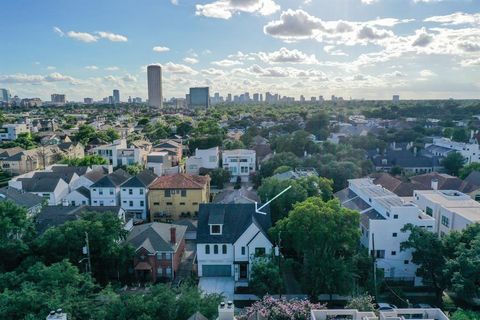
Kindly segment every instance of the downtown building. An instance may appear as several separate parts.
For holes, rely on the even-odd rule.
[[[162,84],[162,71],[160,66],[156,65],[151,65],[147,67],[148,96],[148,105],[153,107],[157,107],[159,108],[163,107]]]

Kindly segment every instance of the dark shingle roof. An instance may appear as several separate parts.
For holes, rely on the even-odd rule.
[[[18,190],[14,188],[9,187],[5,187],[0,189],[0,201],[10,200],[14,202],[18,205],[22,206],[28,209],[39,205],[43,202],[43,198],[32,193],[24,192]]]
[[[74,191],[76,191],[87,198],[90,199],[90,190],[84,186],[83,186],[79,187],[79,188]]]
[[[389,167],[398,166],[404,168],[427,167],[434,167],[439,166],[439,162],[437,157],[428,157],[420,155],[415,155],[411,152],[406,150],[388,150],[387,155],[379,155],[373,156],[372,161],[376,167]],[[387,164],[385,166],[382,162],[383,158],[387,160]]]
[[[464,180],[464,181],[474,185],[480,187],[480,171],[472,171]]]
[[[131,177],[131,175],[126,172],[122,169],[117,169],[116,171],[110,174],[105,176],[93,184],[91,187],[97,187],[101,188],[110,187],[115,187],[120,186],[120,185]]]
[[[53,166],[52,169],[53,172],[60,173],[75,173],[79,176],[86,174],[89,169],[89,167],[87,166]]]
[[[247,190],[245,187],[240,189],[230,190],[224,190],[216,195],[213,201],[215,203],[252,203],[261,201],[259,197],[256,192],[252,190]]]
[[[198,219],[197,242],[200,243],[234,243],[246,230],[252,223],[256,224],[263,233],[268,237],[267,232],[271,225],[271,219],[268,206],[261,211],[268,213],[266,215],[260,214],[255,211],[255,204],[200,204]],[[210,235],[209,222],[217,220],[219,215],[223,218],[222,235]],[[213,216],[212,221],[210,217]]]
[[[134,246],[136,250],[144,248],[151,253],[154,253],[158,251],[171,251],[176,252],[183,237],[184,239],[187,228],[186,226],[174,225],[163,223],[154,222],[150,223],[134,226],[127,238],[127,242]],[[172,244],[170,241],[170,229],[175,226],[176,232],[176,243]]]
[[[27,192],[53,192],[57,186],[63,179],[58,177],[34,177],[30,178],[20,178],[17,180],[22,182],[22,189]]]
[[[122,187],[127,187],[136,188],[147,187],[158,177],[154,173],[149,170],[144,170],[128,180],[122,184]]]

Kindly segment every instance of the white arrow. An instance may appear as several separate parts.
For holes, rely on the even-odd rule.
[[[258,204],[256,201],[255,204],[256,212],[260,214],[266,215],[266,213],[261,211],[261,210],[274,200],[290,189],[293,186],[288,186],[287,188],[282,191],[270,200],[264,204],[259,208],[258,207],[257,208]]]

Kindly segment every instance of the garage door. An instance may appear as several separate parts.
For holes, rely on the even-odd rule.
[[[202,269],[202,273],[204,277],[230,277],[231,275],[231,266],[229,265],[203,265]]]

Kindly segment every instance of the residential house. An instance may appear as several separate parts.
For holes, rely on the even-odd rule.
[[[141,148],[131,147],[127,147],[127,143],[126,139],[119,139],[110,144],[97,146],[91,149],[90,153],[99,155],[104,158],[114,167],[125,165],[139,164],[143,165],[145,162],[147,152]]]
[[[16,123],[12,124],[4,124],[0,129],[0,142],[7,141],[12,141],[17,139],[20,134],[24,133],[28,133],[30,132],[27,127],[26,124],[19,123]]]
[[[37,195],[41,197],[46,200],[48,206],[55,206],[61,204],[62,200],[69,192],[69,187],[68,183],[59,176],[55,175],[48,175],[37,173],[33,177],[29,178],[20,178],[13,182],[11,180],[9,183],[9,187],[15,188],[20,191],[32,193]]]
[[[421,209],[414,204],[407,202],[392,192],[374,183],[369,177],[361,179],[351,179],[347,188],[335,194],[343,206],[360,212],[361,243],[376,259],[378,268],[384,271],[385,278],[397,281],[407,281],[417,285],[421,284],[422,279],[416,275],[417,266],[412,261],[412,250],[401,250],[401,243],[406,241],[410,233],[400,231],[407,224],[411,224],[434,232],[435,219],[423,213]]]
[[[227,150],[223,151],[222,156],[222,164],[224,169],[228,170],[231,174],[231,181],[235,182],[239,176],[242,181],[248,181],[250,175],[256,172],[256,154],[254,150],[240,149],[236,149],[234,150]]]
[[[117,169],[117,170],[105,176],[90,186],[91,206],[120,206],[120,186],[132,176],[126,172],[122,169]]]
[[[396,150],[388,149],[383,153],[376,153],[371,156],[371,159],[377,171],[391,171],[393,167],[398,167],[408,174],[415,174],[426,173],[440,170],[442,168],[438,157],[429,157],[419,154],[414,147],[414,151],[406,150]]]
[[[447,138],[442,137],[440,138],[433,138],[433,142],[425,145],[425,150],[433,156],[446,157],[449,153],[454,152],[459,152],[465,159],[467,165],[474,162],[480,162],[480,144],[466,143],[453,141]]]
[[[197,237],[197,253],[198,277],[229,277],[235,282],[235,286],[246,286],[251,276],[251,269],[252,263],[256,256],[267,256],[271,254],[273,245],[269,239],[267,231],[271,226],[271,218],[267,209],[266,215],[256,212],[255,204],[202,204],[199,211]]]
[[[210,198],[210,176],[199,176],[180,173],[175,175],[158,177],[149,187],[148,202],[150,213],[150,217],[152,221],[159,221],[164,218],[171,219],[178,219],[182,217],[196,215],[199,209],[199,205],[203,203],[208,203]]]
[[[157,177],[154,173],[149,170],[145,170],[125,181],[120,187],[121,191],[120,192],[121,206],[125,211],[136,219],[140,220],[147,221],[148,199],[148,194],[149,190],[148,188]]]
[[[141,280],[156,282],[164,279],[173,280],[177,274],[181,259],[185,249],[185,234],[188,227],[182,226],[155,222],[134,226],[127,237],[126,242],[130,244],[135,248],[134,267],[136,277]]]
[[[243,188],[230,190],[231,189],[223,190],[216,194],[212,202],[215,203],[225,203],[223,204],[232,203],[256,203],[254,202],[260,203],[261,201],[258,195],[254,190],[250,190],[242,186]]]
[[[167,151],[151,151],[147,156],[146,168],[152,171],[157,175],[160,176],[170,172],[172,168],[172,161],[170,155]]]
[[[219,147],[215,147],[208,149],[195,149],[195,155],[187,158],[185,167],[186,173],[191,174],[199,174],[201,168],[210,170],[215,169],[219,167],[220,156]]]
[[[183,147],[182,140],[180,139],[165,139],[160,141],[160,143],[154,146],[153,151],[158,152],[166,151],[169,155],[171,158],[172,162],[172,166],[178,166],[182,158],[183,154]]]
[[[311,176],[315,176],[318,177],[318,174],[315,168],[295,168],[295,170],[290,170],[282,173],[278,173],[272,176],[275,178],[282,181],[285,180],[296,180],[302,178],[306,178]]]
[[[480,202],[480,171],[472,171],[464,180],[464,182],[472,186],[476,186],[471,189],[472,190],[464,191],[464,192],[469,194],[472,198],[473,199],[479,202]]]
[[[473,223],[480,222],[480,203],[470,198],[470,196],[455,190],[435,190],[416,190],[414,193],[414,203],[428,215],[435,219],[435,224],[434,231],[441,236],[443,236],[453,230],[459,231],[464,229],[469,225]]]
[[[44,199],[41,197],[35,194],[21,191],[11,187],[6,187],[0,188],[0,201],[11,201],[17,205],[25,208],[30,216],[34,216],[40,212]]]
[[[68,195],[65,196],[64,200],[68,205],[73,206],[80,206],[89,205],[91,204],[90,197],[90,190],[88,187],[84,186],[80,186],[80,187],[76,189],[71,191]]]

